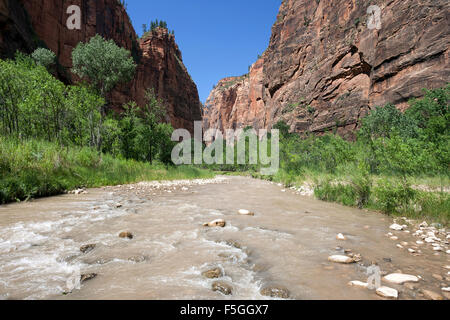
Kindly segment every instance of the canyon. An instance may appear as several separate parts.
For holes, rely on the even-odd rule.
[[[58,60],[58,78],[67,83],[71,83],[77,80],[70,71],[71,66],[71,52],[79,42],[86,42],[98,33],[105,38],[114,40],[116,44],[129,50],[138,66],[134,78],[130,83],[118,86],[108,97],[109,105],[118,111],[124,103],[134,100],[139,105],[145,105],[145,90],[151,88],[155,89],[157,96],[165,102],[167,111],[167,120],[176,128],[184,128],[192,131],[194,121],[201,120],[201,106],[196,85],[192,79],[183,63],[181,52],[175,41],[174,35],[169,33],[167,29],[158,28],[141,39],[137,36],[126,10],[118,0],[63,0],[0,0],[0,58],[11,58],[17,50],[28,53],[32,52],[36,47],[46,47],[56,53]],[[69,15],[65,12],[70,5],[78,5],[81,10],[81,30],[69,30],[66,26],[66,22]]]
[[[408,99],[422,97],[424,88],[431,89],[445,86],[450,81],[449,59],[450,25],[449,21],[450,3],[444,0],[385,0],[375,1],[381,10],[381,29],[369,28],[367,22],[373,13],[368,11],[369,4],[362,1],[334,0],[309,1],[305,0],[284,0],[281,5],[277,19],[273,26],[269,46],[259,59],[252,65],[248,74],[238,77],[231,77],[220,80],[211,93],[205,104],[203,121],[204,129],[213,128],[221,130],[241,128],[252,125],[255,129],[270,128],[282,119],[289,125],[292,132],[322,134],[333,131],[352,140],[362,118],[374,107],[392,103],[402,110],[408,107]]]

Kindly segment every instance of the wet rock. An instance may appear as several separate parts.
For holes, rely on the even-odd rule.
[[[392,259],[390,258],[383,258],[383,261],[390,263],[392,262]]]
[[[223,276],[222,270],[219,268],[213,268],[215,269],[208,270],[203,272],[202,275],[203,276],[207,278],[212,279],[219,278]]]
[[[444,298],[439,294],[433,291],[429,290],[421,290],[422,293],[426,299],[431,300],[444,300]]]
[[[86,244],[88,245],[84,245],[80,247],[80,251],[84,254],[85,254],[93,250],[96,246],[96,244]]]
[[[283,287],[276,286],[272,286],[270,287],[266,287],[261,289],[260,292],[261,295],[270,297],[274,298],[287,299],[289,298],[290,294],[289,290]]]
[[[226,226],[226,222],[222,219],[219,219],[212,221],[208,223],[203,224],[204,227],[222,227],[222,228]]]
[[[217,281],[212,284],[212,290],[216,292],[216,291],[221,293],[225,295],[231,295],[233,290],[232,286],[224,282],[220,281]]]
[[[133,235],[131,232],[121,232],[119,235],[120,238],[127,238],[131,240],[131,238],[132,240],[134,236]]]
[[[80,282],[83,283],[90,280],[91,280],[98,276],[97,275],[96,273],[88,273],[90,274],[85,274],[81,275]]]
[[[439,281],[443,281],[444,279],[441,275],[437,274],[432,274],[432,277],[437,280]]]
[[[369,284],[364,282],[358,281],[350,281],[348,284],[348,285],[353,287],[364,288],[364,289],[368,288]]]
[[[238,212],[240,216],[241,215],[254,216],[254,213],[248,210],[244,209],[240,209]]]
[[[382,279],[384,280],[391,283],[398,284],[402,284],[408,282],[417,282],[419,281],[418,277],[411,275],[399,273],[394,273],[386,276]]]
[[[404,227],[398,224],[392,224],[390,227],[390,229],[397,231],[401,231],[405,228]]]
[[[346,239],[346,237],[341,233],[339,233],[336,237],[337,240],[340,240],[345,241]]]
[[[115,205],[115,208],[119,208],[123,207],[123,205],[119,203]]]
[[[398,291],[395,289],[388,287],[383,286],[379,288],[376,291],[377,294],[382,297],[392,299],[398,299]]]
[[[328,261],[337,263],[348,264],[356,262],[351,258],[347,256],[339,255],[335,255],[328,257]]]
[[[228,240],[227,239],[226,244],[230,246],[238,249],[242,249],[242,245],[238,242],[234,240]]]
[[[138,256],[140,255],[136,256],[135,256],[128,258],[128,261],[136,263],[141,263],[146,261],[148,259],[144,256]]]

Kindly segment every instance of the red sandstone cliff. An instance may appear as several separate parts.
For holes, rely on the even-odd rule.
[[[116,44],[129,50],[138,65],[137,71],[133,81],[114,90],[109,97],[112,106],[119,107],[124,103],[134,99],[139,104],[144,104],[144,96],[146,88],[154,88],[159,98],[165,99],[171,123],[177,128],[193,129],[193,120],[201,120],[201,106],[196,85],[192,80],[183,64],[181,53],[175,42],[174,36],[160,28],[144,39],[138,39],[127,12],[117,0],[0,0],[0,56],[10,56],[17,49],[29,52],[38,45],[39,41],[43,41],[47,47],[56,53],[60,64],[59,73],[63,80],[72,81],[74,76],[70,73],[71,63],[71,53],[78,43],[87,41],[97,33],[108,39],[113,39]],[[81,30],[67,30],[66,22],[69,15],[65,12],[70,5],[78,5],[81,9],[82,16]],[[31,24],[33,30],[26,30],[28,19]]]
[[[204,111],[204,126],[225,129],[251,125],[257,128],[269,128],[280,119],[285,119],[293,131],[319,133],[338,127],[338,132],[344,135],[349,134],[357,127],[359,119],[375,106],[391,103],[404,107],[410,98],[422,96],[422,88],[435,88],[443,86],[450,81],[449,56],[450,30],[449,26],[450,2],[446,0],[376,0],[381,9],[381,30],[369,29],[367,25],[367,4],[361,1],[339,0],[286,0],[282,3],[276,22],[272,28],[272,35],[268,49],[253,67],[248,77],[239,81],[221,80],[208,99]]]

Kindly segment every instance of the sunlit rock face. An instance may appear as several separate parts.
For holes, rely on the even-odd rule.
[[[373,107],[393,103],[402,109],[406,108],[408,99],[423,96],[422,88],[432,89],[444,86],[450,81],[449,56],[450,31],[449,22],[450,3],[445,0],[377,0],[380,9],[381,29],[369,28],[368,24],[374,16],[373,11],[367,12],[369,5],[363,1],[333,0],[284,0],[273,28],[269,46],[260,59],[252,67],[248,77],[228,78],[220,81],[210,95],[204,109],[204,126],[224,129],[251,125],[256,128],[269,128],[279,120],[285,120],[294,132],[311,132],[319,134],[332,130],[352,139],[360,119]]]

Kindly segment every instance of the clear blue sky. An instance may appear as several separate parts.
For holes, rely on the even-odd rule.
[[[241,75],[247,73],[248,67],[256,61],[257,55],[262,53],[268,46],[271,33],[271,28],[276,19],[281,0],[195,0],[191,1],[185,0],[127,0],[128,13],[138,34],[142,35],[142,25],[156,19],[166,21],[170,30],[175,30],[175,37],[183,56],[183,60],[198,88],[201,101],[205,102],[214,84],[224,77]]]

